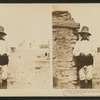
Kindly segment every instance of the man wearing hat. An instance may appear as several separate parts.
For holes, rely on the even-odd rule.
[[[8,51],[7,44],[5,40],[5,36],[7,35],[4,31],[4,29],[1,25],[0,27],[0,69],[2,73],[2,84],[0,84],[1,86],[0,87],[2,87],[2,89],[6,89],[7,87],[7,69],[9,61],[8,56]]]
[[[87,26],[83,26],[81,32],[78,32],[78,33],[81,37],[81,39],[80,40],[76,42],[73,52],[74,58],[75,56],[75,61],[78,71],[78,76],[80,84],[80,88],[92,88],[92,73],[93,61],[94,51],[90,41],[89,40],[89,36],[91,36],[91,34],[89,32],[89,28]]]

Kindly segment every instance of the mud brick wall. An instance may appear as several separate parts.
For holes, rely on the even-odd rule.
[[[80,24],[75,22],[73,18],[71,18],[71,14],[67,11],[55,11],[53,12],[52,13],[52,20],[53,36],[52,34],[53,38],[53,84],[54,88],[58,88],[60,89],[65,88],[69,89],[76,88],[74,84],[76,83],[77,76],[77,72],[73,58],[73,53],[72,53],[74,45],[78,39],[78,35],[76,34],[75,34],[78,30],[80,28]]]

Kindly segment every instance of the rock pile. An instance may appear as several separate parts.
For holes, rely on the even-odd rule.
[[[74,83],[77,78],[77,77],[76,73],[77,75],[76,67],[73,66],[75,66],[73,58],[73,53],[72,53],[74,45],[76,42],[78,38],[78,35],[76,34],[78,30],[76,30],[80,28],[80,24],[75,22],[73,18],[71,18],[71,14],[67,11],[55,11],[53,12],[52,13],[52,20],[53,36],[53,84],[54,88],[75,88],[75,87]]]

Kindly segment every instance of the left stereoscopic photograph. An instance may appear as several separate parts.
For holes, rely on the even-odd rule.
[[[47,5],[43,5],[23,4],[0,4],[0,89],[44,89],[46,88],[47,89],[51,87],[50,82],[50,25],[51,20],[50,15],[50,9]]]

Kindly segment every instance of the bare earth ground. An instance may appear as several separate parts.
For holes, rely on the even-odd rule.
[[[23,51],[25,50],[21,50],[17,53],[12,53],[10,56],[10,62],[8,68],[8,89],[33,89],[31,88],[36,89],[46,89],[50,88],[52,83],[51,84],[50,78],[51,80],[50,71],[50,60],[48,60],[45,58],[36,58],[37,53],[31,50],[29,50]],[[100,89],[100,59],[99,61],[100,57],[100,54],[96,54],[95,58],[94,59],[93,76],[93,89]],[[77,88],[79,88],[78,86]]]
[[[95,58],[94,62],[93,71],[93,88],[98,89],[100,89],[100,54],[96,54],[94,60]]]
[[[37,88],[42,89],[42,88],[44,89],[48,88],[46,89],[50,88],[50,61],[45,58],[43,59],[44,58],[40,59],[42,58],[36,58],[36,53],[31,50],[32,49],[24,51],[24,50],[25,49],[21,50],[17,53],[12,53],[10,56],[10,62],[8,68],[8,89],[30,89],[34,88],[33,89]]]

